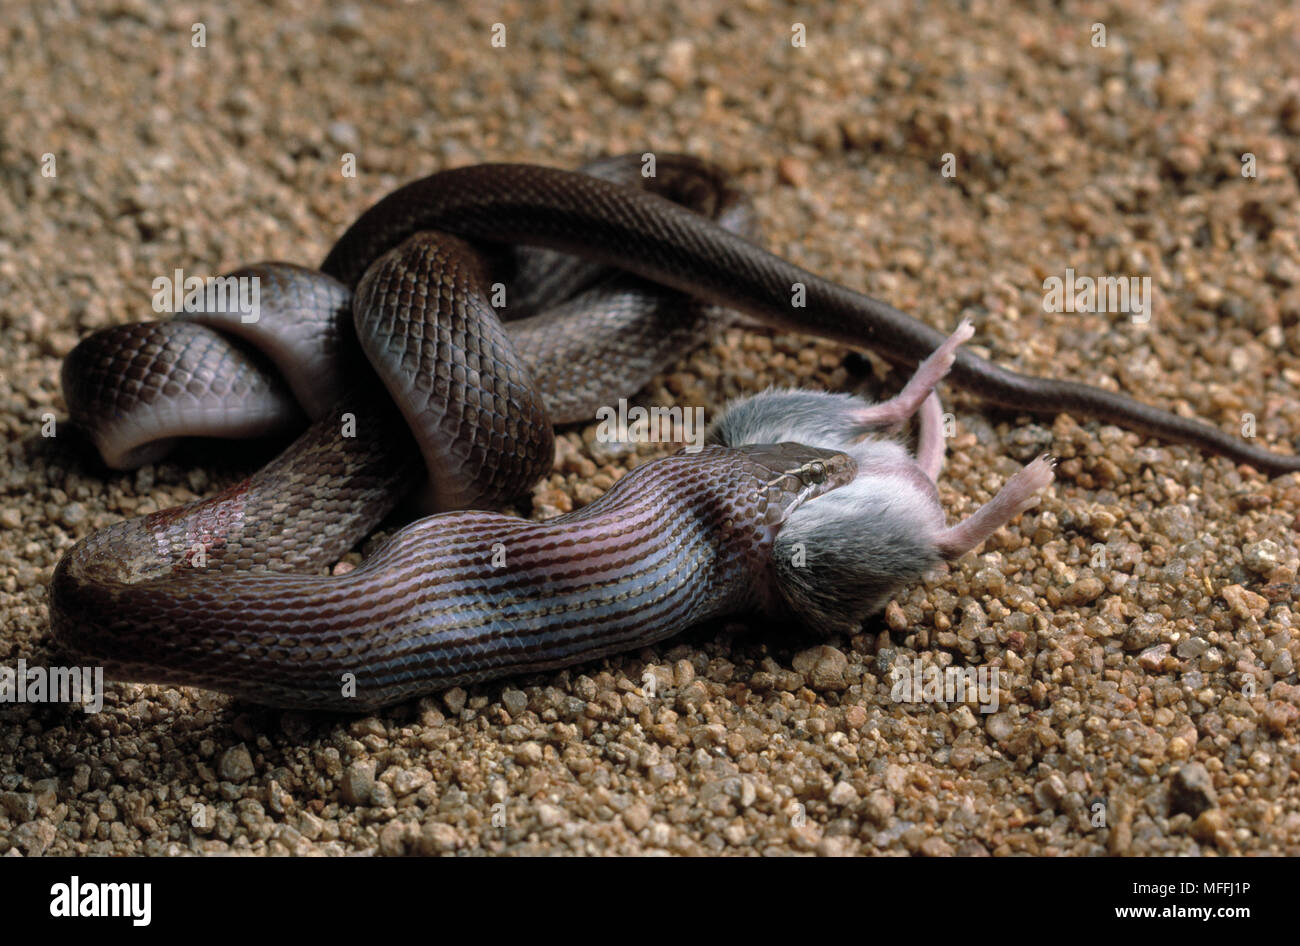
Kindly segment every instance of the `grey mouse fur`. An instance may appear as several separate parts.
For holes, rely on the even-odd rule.
[[[955,350],[971,333],[966,322],[923,364],[897,397],[875,404],[851,395],[799,390],[771,390],[731,403],[709,429],[708,441],[728,445],[792,441],[848,453],[859,463],[856,480],[803,505],[790,516],[775,539],[774,561],[780,595],[795,616],[812,628],[827,631],[853,631],[906,585],[917,580],[942,561],[959,558],[1037,500],[1036,494],[1053,480],[1051,459],[1041,456],[1016,474],[990,502],[960,524],[948,527],[935,483],[943,458],[941,411],[933,386],[948,370]],[[897,437],[907,419],[920,413],[918,457],[914,457]]]

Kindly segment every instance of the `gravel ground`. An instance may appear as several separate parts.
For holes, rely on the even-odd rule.
[[[1261,441],[1287,448],[1300,438],[1300,21],[1293,4],[1182,3],[1139,17],[1120,4],[1074,3],[1043,13],[1013,3],[784,5],[757,0],[657,4],[498,3],[456,16],[440,5],[232,4],[221,10],[129,0],[77,15],[71,3],[2,4],[0,84],[0,425],[6,436],[0,495],[0,665],[48,661],[46,586],[58,555],[93,528],[212,492],[258,462],[194,449],[130,475],[107,472],[63,420],[58,363],[81,335],[111,323],[150,318],[151,280],[174,270],[221,272],[258,258],[316,262],[355,214],[395,185],[442,167],[499,159],[572,166],[598,154],[652,148],[689,151],[727,166],[754,195],[771,248],[944,328],[972,315],[978,350],[1028,372],[1088,381],[1235,429],[1253,413]],[[1278,478],[1082,419],[1017,417],[947,389],[958,426],[940,495],[954,519],[989,498],[1017,466],[1045,448],[1063,459],[1045,501],[974,554],[906,592],[855,635],[816,639],[781,626],[708,625],[651,649],[552,674],[455,690],[361,720],[267,711],[197,691],[115,684],[97,716],[57,706],[0,706],[0,853],[15,854],[344,853],[1300,854],[1296,598],[1300,477]],[[775,383],[845,389],[884,370],[826,342],[732,330],[641,392],[641,402],[706,406]],[[524,508],[538,518],[587,503],[658,446],[631,456],[600,453],[591,427],[562,437],[557,471]],[[1043,279],[1066,272],[1151,277],[1157,295],[1148,325],[1123,315],[1043,312]],[[999,708],[891,699],[892,667],[997,667]],[[357,155],[357,177],[338,174],[343,152]],[[792,45],[792,23],[806,25],[806,47]],[[506,47],[492,47],[495,22],[506,24]]]

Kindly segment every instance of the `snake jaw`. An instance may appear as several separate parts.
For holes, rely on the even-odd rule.
[[[768,525],[780,527],[798,509],[806,503],[853,481],[858,472],[858,464],[852,457],[841,452],[790,442],[767,444],[745,444],[735,448],[759,467],[759,495],[767,494],[768,506],[766,514]]]
[[[803,485],[787,508],[783,520],[787,520],[808,501],[818,498],[829,491],[853,482],[859,472],[857,461],[847,454],[840,454],[830,460],[830,464],[820,459],[809,461],[791,474],[797,477]]]

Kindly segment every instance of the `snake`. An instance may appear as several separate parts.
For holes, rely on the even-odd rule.
[[[554,424],[591,421],[593,408],[637,389],[734,314],[773,329],[817,335],[909,365],[921,362],[944,343],[944,333],[878,300],[811,273],[758,244],[750,206],[718,168],[684,155],[657,155],[650,174],[643,155],[625,155],[570,171],[538,165],[490,163],[443,170],[397,189],[360,214],[317,268],[261,263],[231,275],[260,280],[262,302],[256,323],[222,312],[110,327],[85,338],[65,359],[62,388],[73,420],[89,432],[108,465],[125,468],[159,458],[177,436],[258,436],[310,421],[288,448],[255,474],[212,497],[115,523],[80,539],[57,564],[50,586],[51,636],[75,660],[102,665],[110,679],[214,689],[257,704],[296,709],[366,712],[456,685],[564,667],[653,644],[705,620],[734,614],[782,612],[772,545],[790,516],[854,480],[858,465],[846,452],[798,443],[715,445],[651,461],[622,476],[600,499],[572,513],[539,523],[497,511],[547,473],[555,455]],[[1300,469],[1300,457],[1270,452],[1203,423],[1079,382],[1019,374],[962,348],[948,378],[994,405],[1025,411],[1088,416],[1214,452],[1275,475]],[[350,572],[322,575],[415,490],[436,513],[404,526]]]

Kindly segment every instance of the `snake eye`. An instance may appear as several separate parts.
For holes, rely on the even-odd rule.
[[[805,484],[820,484],[824,482],[826,478],[826,469],[824,463],[820,461],[814,461],[805,467],[805,474],[803,477]]]

